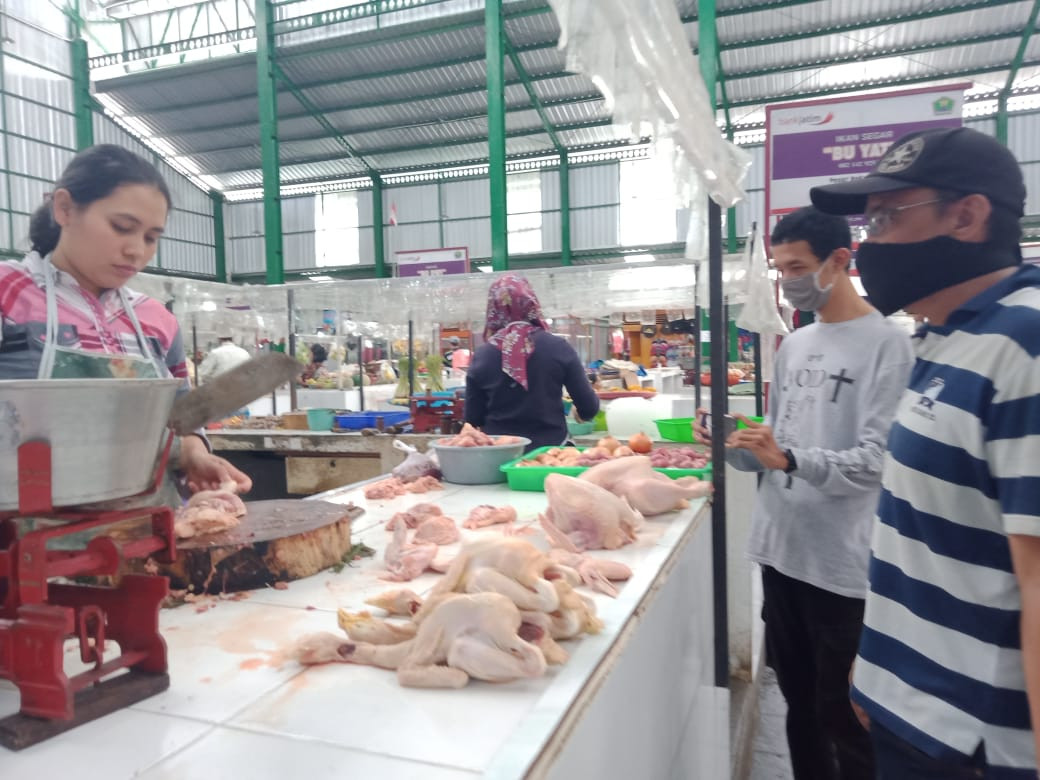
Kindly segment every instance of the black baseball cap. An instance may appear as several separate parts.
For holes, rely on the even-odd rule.
[[[1014,155],[995,138],[968,128],[960,127],[915,132],[903,136],[894,143],[867,176],[852,181],[810,188],[810,197],[814,206],[825,213],[846,215],[864,213],[868,195],[918,187],[925,187],[986,196],[995,207],[1001,207],[1020,217],[1024,214],[1026,192],[1022,171]]]

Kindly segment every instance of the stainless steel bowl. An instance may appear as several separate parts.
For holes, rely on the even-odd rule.
[[[56,380],[0,380],[0,510],[6,511],[18,509],[17,449],[21,443],[33,440],[49,441],[52,454],[52,498],[54,507],[71,506],[126,497],[148,489],[154,474],[174,398],[181,381],[174,379],[64,379]]]

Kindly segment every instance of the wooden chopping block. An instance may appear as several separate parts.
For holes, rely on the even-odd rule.
[[[279,582],[307,577],[341,562],[351,548],[350,528],[352,519],[364,514],[362,508],[328,502],[294,499],[245,502],[247,510],[237,527],[226,531],[177,541],[177,557],[174,564],[134,561],[131,568],[169,576],[171,589],[213,594],[261,588]]]

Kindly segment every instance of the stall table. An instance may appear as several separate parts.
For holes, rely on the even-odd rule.
[[[355,524],[354,537],[377,550],[376,557],[289,584],[288,589],[253,591],[246,600],[209,599],[162,612],[161,629],[170,647],[170,690],[18,753],[0,751],[3,778],[63,777],[74,766],[78,778],[102,780],[248,776],[254,780],[294,778],[495,778],[720,778],[729,776],[729,693],[712,685],[710,514],[702,500],[685,510],[649,520],[636,543],[605,555],[628,563],[635,572],[615,600],[598,594],[594,598],[606,628],[599,634],[563,643],[572,657],[542,678],[504,684],[472,682],[462,690],[422,690],[399,687],[393,672],[348,663],[302,668],[288,657],[293,640],[312,631],[336,631],[336,608],[364,609],[364,599],[397,585],[380,581],[382,554],[390,535],[382,526],[393,513],[420,501],[435,501],[460,522],[474,505],[510,503],[517,508],[521,524],[532,523],[545,506],[545,494],[511,492],[504,486],[472,487],[445,485],[445,491],[368,502],[357,485],[314,497],[362,506],[368,511]],[[0,681],[0,716],[17,710],[17,692]],[[425,594],[439,576],[429,573],[406,585]],[[502,533],[492,528],[462,532],[467,540]],[[529,539],[544,546],[540,531]]]

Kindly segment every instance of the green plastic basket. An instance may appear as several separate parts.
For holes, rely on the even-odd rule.
[[[536,449],[519,458],[504,464],[500,468],[506,475],[511,490],[540,492],[544,490],[544,483],[547,476],[556,473],[576,477],[591,467],[577,466],[570,467],[534,466],[518,466],[521,461],[534,459],[540,454],[556,447],[547,446]],[[690,476],[706,479],[710,477],[712,470],[710,465],[703,469],[690,469],[662,468],[654,469],[674,479]],[[586,448],[578,448],[581,452]]]
[[[685,443],[695,443],[692,425],[695,419],[694,417],[653,420],[661,437],[666,440]],[[749,416],[748,419],[761,424],[765,417]],[[742,421],[738,420],[737,425],[738,430],[748,427]]]

